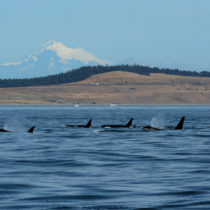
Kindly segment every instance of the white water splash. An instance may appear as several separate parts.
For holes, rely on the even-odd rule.
[[[94,130],[94,133],[98,133],[102,131],[100,130]]]
[[[24,126],[21,124],[21,120],[15,119],[8,119],[5,123],[3,127],[5,129],[11,131],[20,132],[24,132],[25,130]]]
[[[156,116],[152,118],[151,122],[151,126],[157,128],[164,129],[165,127],[165,117],[164,113],[161,113]]]

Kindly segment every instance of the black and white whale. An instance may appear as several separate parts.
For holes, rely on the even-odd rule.
[[[35,126],[31,127],[27,132],[29,133],[33,133],[33,132],[35,128]],[[13,132],[5,129],[1,128],[0,128],[0,132]]]
[[[105,128],[133,128],[136,126],[132,126],[132,123],[133,119],[132,117],[126,125],[103,125],[100,127]]]
[[[90,119],[86,125],[65,125],[62,127],[73,127],[86,128],[92,128],[92,119]]]
[[[176,127],[173,129],[178,130],[182,130],[183,129],[184,119],[185,121],[185,116],[183,116],[180,120]],[[150,126],[145,126],[144,125],[143,130],[148,131],[154,131],[163,130],[163,129]]]

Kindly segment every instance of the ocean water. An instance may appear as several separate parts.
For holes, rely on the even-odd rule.
[[[0,209],[144,209],[210,209],[210,106],[119,106],[113,107],[105,106],[0,106],[0,127],[13,131],[8,133],[0,133]],[[102,129],[101,124],[125,124],[132,117],[137,128]],[[93,128],[66,128],[61,126],[67,124],[86,124],[91,117],[93,121]],[[182,116],[186,116],[184,130],[173,130]],[[165,130],[146,132],[142,130],[142,126],[152,125]],[[32,126],[37,126],[33,134],[26,132]]]

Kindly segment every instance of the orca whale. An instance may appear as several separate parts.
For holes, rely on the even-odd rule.
[[[33,133],[35,128],[35,126],[31,127],[27,132],[29,133]]]
[[[33,132],[35,128],[35,126],[31,127],[27,132],[29,133],[33,133]],[[0,132],[11,132],[11,131],[1,128],[0,127]]]
[[[176,127],[173,129],[178,130],[182,130],[183,129],[184,119],[185,121],[185,116],[183,116],[180,120]],[[145,126],[144,125],[143,130],[148,131],[153,131],[164,130],[162,129],[150,126]]]
[[[132,117],[126,125],[103,125],[100,127],[105,128],[132,128],[136,126],[132,126],[132,123],[133,119]]]
[[[92,126],[92,119],[90,119],[86,125],[64,125],[64,127],[73,127],[86,128],[91,128]]]

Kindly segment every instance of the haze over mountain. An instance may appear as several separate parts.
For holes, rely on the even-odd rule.
[[[89,65],[105,65],[111,63],[98,58],[97,57],[81,48],[75,48],[75,49],[67,47],[61,43],[56,41],[50,41],[43,46],[38,50],[26,57],[24,60],[15,62],[10,62],[0,65],[0,79],[11,78],[30,78],[35,77],[46,76],[59,73],[78,68],[82,66]]]

